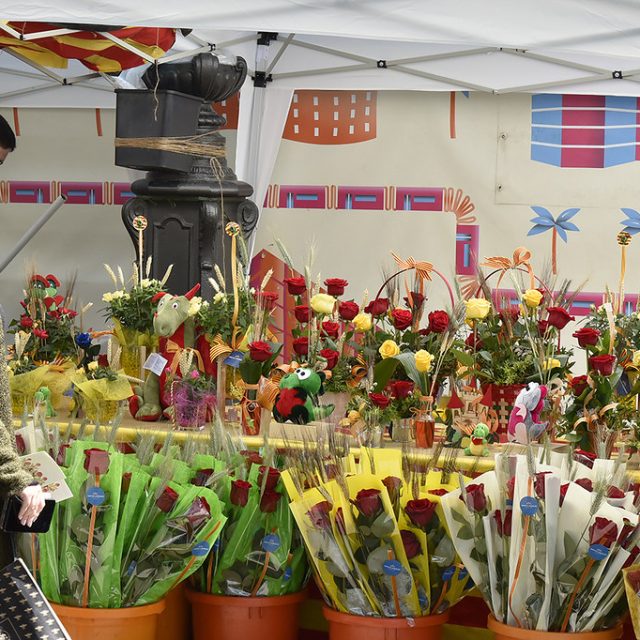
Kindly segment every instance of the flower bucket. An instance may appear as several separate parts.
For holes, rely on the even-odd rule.
[[[491,615],[488,616],[487,628],[495,634],[495,640],[569,640],[575,638],[575,640],[617,640],[622,637],[623,627],[620,625],[611,629],[601,631],[572,633],[552,632],[546,632],[533,630],[529,630],[511,626],[499,622]]]
[[[156,640],[158,620],[165,607],[165,600],[153,604],[119,609],[96,609],[64,606],[52,603],[52,607],[73,640]]]
[[[325,606],[322,613],[329,624],[329,640],[441,640],[444,626],[450,617],[448,611],[442,614],[417,617],[413,618],[387,618],[358,616],[339,612]]]
[[[192,618],[193,640],[231,640],[259,638],[263,640],[298,640],[298,612],[300,603],[307,597],[306,591],[282,596],[260,597],[251,597],[212,595],[187,589],[187,596],[192,608]]]
[[[172,384],[171,393],[175,424],[176,428],[195,430],[202,429],[212,418],[216,403],[216,397],[213,389],[199,389],[185,381],[177,381]]]

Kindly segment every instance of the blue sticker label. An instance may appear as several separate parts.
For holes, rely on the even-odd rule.
[[[443,571],[442,577],[443,581],[447,582],[451,580],[453,577],[455,573],[456,568],[452,566],[450,566]]]
[[[134,561],[132,561],[128,567],[127,570],[127,575],[130,577],[134,572],[137,566],[136,562]]]
[[[506,502],[506,506],[511,507],[513,504],[513,500],[509,499],[507,499]]]
[[[466,589],[470,589],[476,585],[471,577],[469,577],[465,586]]]
[[[281,544],[279,536],[276,534],[268,534],[263,538],[262,543],[262,547],[264,551],[273,553],[279,549]]]
[[[600,561],[605,559],[609,554],[609,548],[603,545],[599,544],[592,544],[589,548],[588,553],[590,557],[596,561]]]
[[[213,550],[217,552],[220,547],[221,543],[221,539],[219,538],[217,538],[214,543],[213,546]]]
[[[418,597],[421,608],[427,608],[429,602],[427,597],[423,590],[420,589],[418,592]]]
[[[468,572],[465,566],[460,569],[459,576],[459,580],[463,580],[464,579],[468,576]]]
[[[103,489],[99,487],[92,487],[87,490],[86,495],[87,502],[93,506],[99,506],[105,502],[106,497],[105,493]]]
[[[385,574],[391,576],[395,576],[399,575],[402,571],[402,564],[397,560],[388,560],[383,563],[383,570]]]
[[[192,555],[197,557],[201,557],[206,556],[209,552],[210,547],[209,542],[203,541],[196,544],[192,550]]]
[[[292,576],[292,570],[290,566],[288,566],[285,571],[283,577],[284,582],[286,582],[290,580]]]
[[[534,497],[530,496],[526,496],[521,499],[520,503],[520,507],[522,512],[525,516],[531,516],[535,515],[538,511],[539,507],[538,502]]]
[[[240,364],[244,358],[244,353],[239,351],[234,351],[227,356],[223,362],[227,365],[236,368],[240,367]]]

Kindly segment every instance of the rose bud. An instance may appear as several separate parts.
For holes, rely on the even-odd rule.
[[[382,501],[380,495],[380,491],[376,489],[362,489],[357,493],[354,504],[360,512],[367,518],[372,519],[377,516],[383,507]]]
[[[364,311],[371,314],[376,317],[381,316],[387,313],[389,306],[389,300],[386,298],[377,298],[369,303],[365,308]]]
[[[582,393],[589,387],[588,381],[588,377],[585,375],[579,375],[575,376],[570,380],[569,385],[574,395],[578,397],[582,395]]]
[[[400,489],[402,485],[402,481],[400,478],[393,476],[386,476],[382,481],[387,490],[392,503],[396,503],[400,496]]]
[[[280,478],[280,472],[277,468],[271,467],[261,466],[259,470],[258,481],[258,486],[261,487],[263,486],[265,470],[267,473],[265,488],[271,490],[275,489],[277,485]]]
[[[415,313],[419,311],[424,303],[425,297],[421,292],[411,291],[404,299],[405,304]]]
[[[410,327],[413,321],[413,317],[411,311],[406,310],[397,308],[391,312],[391,319],[394,326],[398,331],[404,330]]]
[[[308,354],[309,346],[309,342],[308,337],[298,337],[293,340],[293,349],[296,354],[301,356]]]
[[[536,495],[540,499],[545,499],[545,476],[552,472],[541,472],[535,474],[534,486]]]
[[[165,513],[169,513],[178,499],[178,493],[171,488],[167,486],[163,491],[156,501],[156,505],[159,509]]]
[[[381,393],[370,393],[369,397],[373,405],[382,409],[387,408],[391,401],[391,398]]]
[[[583,327],[578,330],[571,335],[576,338],[580,347],[585,348],[588,346],[594,346],[596,345],[601,334],[598,330],[593,328],[587,327]]]
[[[436,496],[440,497],[447,494],[449,492],[445,489],[440,488],[442,489],[437,489],[429,490],[428,493]]]
[[[423,497],[422,499],[410,500],[405,504],[405,513],[411,522],[417,527],[424,531],[426,531],[436,512],[437,502],[433,502]]]
[[[616,524],[612,521],[603,517],[596,517],[594,522],[589,529],[589,540],[590,544],[600,544],[606,547],[610,547],[618,539],[618,529]]]
[[[292,277],[290,278],[285,278],[284,282],[287,286],[289,294],[294,295],[299,295],[303,294],[306,290],[306,283],[304,277]]]
[[[339,302],[338,307],[338,311],[340,318],[346,321],[352,321],[356,316],[359,312],[359,306],[355,303],[351,301],[347,301],[343,302]]]
[[[388,387],[392,397],[399,400],[406,399],[413,391],[415,386],[412,381],[397,380],[389,383]]]
[[[487,506],[487,500],[484,491],[484,486],[481,482],[480,484],[471,484],[466,487],[466,502],[462,493],[459,499],[463,500],[470,511],[479,512],[483,512]]]
[[[422,549],[418,538],[413,531],[406,530],[401,530],[400,532],[405,552],[408,560],[410,560],[415,557],[422,553]]]
[[[589,365],[594,371],[603,376],[608,376],[613,374],[616,362],[616,356],[605,354],[603,355],[597,355],[589,358]]]
[[[266,513],[271,513],[275,512],[279,501],[281,497],[280,493],[274,490],[270,489],[266,489],[264,492],[260,501],[260,508],[261,512]]]
[[[109,455],[107,451],[101,449],[93,448],[84,451],[85,458],[84,463],[84,469],[91,474],[98,475],[104,475],[107,471],[109,467]]]
[[[208,479],[213,475],[214,469],[199,469],[196,473],[192,483],[197,486],[206,486]]]
[[[498,510],[495,511],[493,515],[495,520],[498,534],[501,537],[505,536],[510,538],[512,527],[512,509],[506,509],[503,521],[502,517],[502,513]]]
[[[440,310],[436,310],[429,313],[428,318],[428,330],[434,333],[441,333],[445,332],[448,328],[450,323],[450,318],[448,314],[444,311]]]
[[[322,324],[322,335],[325,336],[336,339],[339,335],[340,331],[340,325],[338,322],[328,321],[324,321]]]
[[[344,294],[345,289],[348,285],[348,281],[343,279],[336,278],[325,279],[324,283],[327,288],[327,294],[334,296],[340,296]]]
[[[563,503],[566,496],[567,491],[570,485],[570,483],[566,483],[561,485],[560,490],[560,500],[559,504],[561,507]]]
[[[297,305],[294,309],[294,313],[296,320],[300,323],[305,323],[309,322],[310,316],[310,308],[306,305]]]
[[[608,488],[607,493],[607,498],[614,499],[624,499],[625,495],[624,491],[612,485]]]
[[[330,514],[332,507],[328,501],[323,501],[313,506],[307,513],[314,527],[321,530],[331,530],[331,522],[329,514]]]
[[[246,481],[238,479],[231,482],[230,496],[230,500],[233,505],[244,507],[248,503],[249,492],[251,488],[251,484]]]
[[[263,462],[261,455],[257,451],[247,450],[241,450],[240,453],[245,459],[249,468],[253,464],[261,465]]]
[[[539,320],[537,324],[538,331],[541,336],[543,336],[548,332],[550,325],[548,320]]]
[[[319,351],[319,355],[327,360],[327,367],[330,371],[336,366],[340,355],[338,351],[328,348],[326,348]]]
[[[593,490],[593,484],[591,480],[587,478],[581,478],[577,480],[576,479],[575,483],[590,492],[594,491]]]
[[[561,330],[567,325],[569,321],[575,320],[574,316],[571,316],[564,308],[560,307],[547,307],[548,316],[547,320],[549,324],[559,330]]]
[[[263,341],[256,341],[249,343],[249,353],[250,359],[256,362],[264,362],[270,359],[272,356],[271,346],[270,343]]]
[[[186,515],[188,521],[193,530],[197,530],[205,522],[211,517],[211,511],[208,503],[204,497],[196,497]]]

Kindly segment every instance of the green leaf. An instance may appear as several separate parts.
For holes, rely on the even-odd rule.
[[[457,522],[462,525],[468,525],[468,521],[460,512],[453,509],[451,511],[452,518]]]
[[[472,355],[466,352],[456,349],[452,349],[451,354],[457,359],[459,363],[467,367],[471,367],[475,364],[474,359]]]
[[[381,360],[374,368],[374,390],[380,392],[385,388],[393,375],[400,361],[393,357]]]
[[[457,538],[461,540],[472,540],[473,538],[473,534],[471,528],[467,526],[465,526],[460,528],[457,534]]]

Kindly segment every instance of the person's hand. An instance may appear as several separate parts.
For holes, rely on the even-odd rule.
[[[30,528],[42,511],[45,505],[45,499],[44,494],[40,485],[33,485],[25,488],[19,496],[22,502],[22,505],[18,515],[18,518],[21,524]]]

